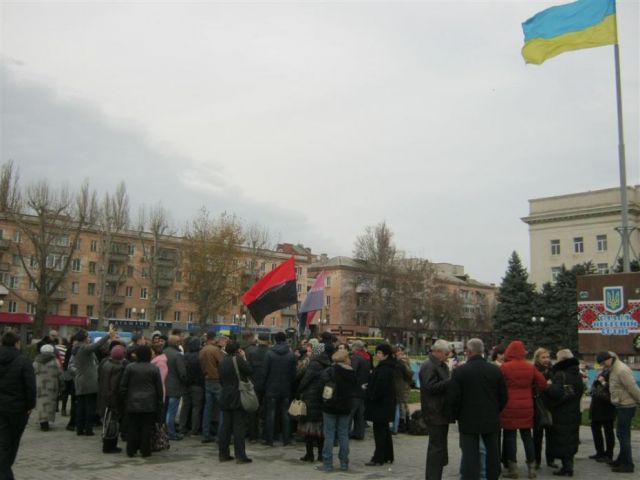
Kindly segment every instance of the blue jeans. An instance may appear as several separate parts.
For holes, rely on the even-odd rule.
[[[395,411],[394,420],[391,429],[392,434],[397,434],[398,432],[400,417],[400,404],[396,404]]]
[[[290,421],[288,411],[290,402],[288,397],[268,397],[266,400],[267,406],[266,410],[265,433],[265,441],[270,444],[272,444],[274,440],[276,409],[279,409],[282,423],[282,440],[285,445],[291,442]]]
[[[168,397],[168,406],[166,416],[166,421],[168,433],[170,439],[176,439],[176,426],[175,424],[179,406],[181,397]]]
[[[325,470],[329,471],[333,469],[333,443],[332,439],[336,439],[336,429],[339,445],[339,451],[338,455],[340,462],[340,468],[345,471],[348,467],[349,459],[349,432],[350,414],[338,415],[323,413],[323,432],[325,440],[323,446],[322,454],[323,462],[323,466]]]
[[[216,405],[219,401],[221,390],[221,386],[219,382],[205,382],[205,403],[202,418],[202,435],[204,439],[209,439],[216,435],[211,433],[211,424],[213,411],[215,410]]]
[[[616,429],[620,447],[620,453],[616,461],[622,465],[628,465],[633,466],[631,443],[631,424],[634,417],[636,408],[635,407],[627,408],[621,408],[619,407],[616,409],[617,413],[617,427]]]

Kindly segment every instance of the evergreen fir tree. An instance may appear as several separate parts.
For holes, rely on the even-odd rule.
[[[528,281],[528,274],[515,250],[509,259],[508,268],[498,291],[498,304],[494,318],[495,322],[494,327],[498,341],[505,344],[517,339],[524,341],[530,347],[532,343],[533,330],[531,322],[535,297],[535,286]]]

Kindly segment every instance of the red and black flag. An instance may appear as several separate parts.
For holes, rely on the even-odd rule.
[[[297,295],[295,269],[295,260],[293,256],[292,257],[268,273],[254,284],[241,298],[243,303],[247,306],[252,315],[255,322],[260,324],[266,315],[272,312],[288,306],[297,303]]]

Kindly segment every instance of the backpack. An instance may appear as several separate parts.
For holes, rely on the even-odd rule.
[[[426,423],[425,422],[421,410],[417,410],[411,414],[408,426],[408,434],[413,435],[427,435]]]

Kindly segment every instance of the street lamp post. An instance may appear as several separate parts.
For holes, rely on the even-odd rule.
[[[134,316],[139,320],[144,319],[145,317],[145,310],[146,309],[142,308],[138,311],[136,307],[133,307],[131,311]]]
[[[417,319],[415,317],[412,321],[413,324],[415,329],[414,342],[413,340],[414,345],[413,346],[416,353],[419,353],[420,349],[417,345],[419,344],[419,340],[418,335],[421,328],[424,322],[425,321],[421,318]]]
[[[536,348],[538,343],[538,339],[537,330],[538,330],[537,325],[540,325],[541,330],[545,322],[545,317],[543,316],[531,316],[531,321],[534,327],[534,341]]]

